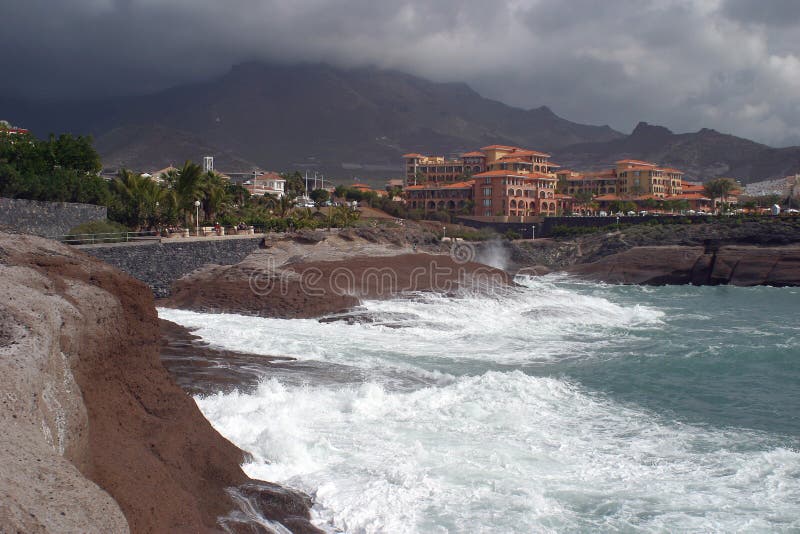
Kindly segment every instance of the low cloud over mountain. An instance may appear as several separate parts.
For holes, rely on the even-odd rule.
[[[792,0],[757,1],[621,0],[613,2],[541,0],[501,0],[490,4],[476,0],[374,2],[370,0],[159,0],[75,0],[68,2],[28,0],[6,3],[2,10],[0,93],[13,96],[74,97],[149,93],[182,83],[215,77],[242,61],[325,62],[346,67],[371,65],[398,69],[438,81],[465,81],[486,96],[529,109],[545,105],[576,122],[610,125],[621,131],[631,131],[640,119],[664,125],[676,131],[695,131],[705,126],[778,146],[800,141],[800,109],[796,104],[796,91],[800,84],[800,4]]]

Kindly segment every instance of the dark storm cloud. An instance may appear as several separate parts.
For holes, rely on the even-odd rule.
[[[774,26],[793,26],[800,25],[800,3],[796,0],[771,0],[763,1],[741,0],[728,0],[724,3],[723,10],[728,17],[746,24],[764,24]]]
[[[45,96],[141,93],[222,73],[235,63],[250,60],[285,61],[324,61],[343,66],[375,65],[403,70],[439,81],[466,81],[487,96],[525,107],[547,105],[571,120],[611,125],[629,131],[639,119],[662,124],[681,132],[707,126],[773,143],[800,139],[800,112],[795,91],[800,85],[800,38],[797,31],[800,6],[795,0],[750,1],[740,0],[617,0],[609,3],[592,0],[435,0],[293,0],[28,0],[20,2],[3,1],[0,8],[1,92]]]

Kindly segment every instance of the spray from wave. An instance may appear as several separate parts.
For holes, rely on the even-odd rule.
[[[615,369],[603,359],[626,359],[634,343],[645,343],[667,326],[667,312],[651,306],[612,301],[604,294],[542,279],[520,279],[526,287],[493,297],[412,295],[405,299],[365,302],[362,311],[370,319],[358,322],[271,319],[162,310],[161,316],[195,328],[208,343],[234,350],[295,356],[304,369],[330,370],[324,379],[315,374],[279,375],[263,379],[256,389],[197,398],[201,410],[221,433],[254,456],[244,467],[249,475],[301,489],[314,496],[316,523],[332,532],[463,532],[651,530],[709,531],[714,530],[792,531],[800,528],[795,504],[800,500],[800,454],[766,433],[738,428],[716,428],[678,422],[666,415],[624,403],[557,373],[548,376],[542,371],[566,361],[598,361],[592,369]],[[629,382],[632,377],[609,375],[609,380]]]
[[[507,270],[511,262],[511,254],[508,248],[499,240],[494,239],[482,244],[478,249],[475,257],[475,261],[503,270]]]

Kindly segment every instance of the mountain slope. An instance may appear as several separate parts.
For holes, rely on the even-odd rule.
[[[40,136],[52,131],[91,131],[107,167],[122,165],[144,169],[164,166],[190,156],[197,161],[204,154],[224,155],[226,163],[239,168],[254,164],[273,169],[301,168],[307,166],[343,175],[343,168],[401,170],[400,156],[405,152],[448,153],[467,150],[493,143],[516,144],[549,150],[576,143],[611,140],[623,136],[608,127],[586,126],[562,119],[546,108],[523,110],[481,97],[466,85],[434,83],[402,73],[368,68],[347,70],[324,65],[279,66],[250,63],[234,67],[229,73],[215,80],[178,87],[148,96],[84,103],[15,104],[10,120],[29,127]]]
[[[587,169],[613,165],[614,161],[627,158],[641,159],[675,167],[685,171],[689,179],[704,180],[719,176],[734,177],[745,183],[781,177],[800,172],[800,146],[776,149],[749,140],[707,129],[693,133],[675,134],[666,128],[641,122],[630,135],[606,142],[577,144],[557,150],[554,155],[564,165],[576,169]]]
[[[552,152],[556,163],[579,170],[606,166],[623,157],[649,160],[683,169],[691,180],[730,175],[746,183],[800,173],[800,146],[778,149],[708,129],[677,135],[666,128],[641,122],[629,137],[606,127],[584,125],[561,119],[545,106],[527,111],[482,97],[463,83],[435,83],[403,73],[370,68],[342,69],[323,64],[273,65],[246,62],[214,80],[175,87],[152,95],[80,102],[25,102],[0,100],[0,117],[29,128],[41,137],[51,132],[93,133],[105,166],[152,170],[189,159],[197,161],[204,155],[214,155],[219,170],[244,171],[256,166],[274,170],[315,169],[337,178],[399,176],[402,172],[401,155],[406,152],[454,154],[489,144],[513,144]]]

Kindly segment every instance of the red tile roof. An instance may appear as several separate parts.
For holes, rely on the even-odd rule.
[[[526,159],[520,157],[516,157],[515,153],[511,154],[498,159],[499,162],[508,163],[515,163],[515,162],[528,164],[533,165],[533,162]]]
[[[543,152],[527,149],[516,148],[511,155],[514,156],[537,156],[550,157],[550,154]]]
[[[447,189],[454,189],[471,188],[474,186],[475,180],[466,180],[468,181],[457,182],[449,184],[445,184],[443,187]]]
[[[487,156],[483,153],[478,151],[473,151],[462,154],[462,157],[481,157],[485,158]]]
[[[452,183],[434,182],[428,182],[416,185],[408,186],[405,190],[414,190],[437,189],[463,189],[472,188],[474,184],[474,180],[468,180],[466,181]]]
[[[630,164],[643,165],[652,167],[656,167],[656,164],[649,162],[638,160],[628,159],[625,159],[617,161],[614,163],[621,164]]]
[[[660,169],[655,166],[646,165],[646,166],[639,165],[637,166],[633,166],[622,169],[624,173],[624,171],[652,171],[663,170],[661,169]]]
[[[406,158],[425,158],[426,156],[416,153],[408,153],[410,154],[405,154],[401,157]]]
[[[518,147],[515,147],[503,145],[498,145],[494,144],[496,145],[491,145],[484,147],[481,148],[481,150],[501,150],[508,151],[523,150]]]

